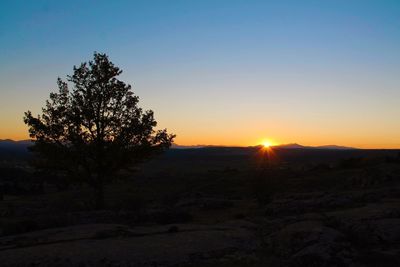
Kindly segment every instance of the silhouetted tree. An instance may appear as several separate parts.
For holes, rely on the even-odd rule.
[[[58,78],[58,93],[51,93],[50,98],[42,110],[42,114],[34,117],[30,111],[25,112],[24,121],[28,126],[30,135],[34,142],[32,151],[38,154],[38,166],[59,171],[63,177],[75,177],[93,187],[96,193],[96,205],[99,209],[104,207],[104,184],[113,179],[120,170],[130,168],[136,163],[147,159],[156,153],[169,148],[175,136],[167,133],[166,129],[155,131],[156,123],[151,110],[145,111],[138,107],[139,98],[133,93],[130,86],[116,78],[123,72],[109,60],[107,55],[94,52],[94,61],[84,62],[78,67],[74,66],[72,76],[67,76],[67,81],[73,84],[71,92],[67,83]]]

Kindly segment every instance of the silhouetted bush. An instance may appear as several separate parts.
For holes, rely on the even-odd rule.
[[[40,177],[33,174],[23,169],[15,167],[0,167],[0,194],[13,195],[24,195],[39,194],[43,193],[43,181]]]

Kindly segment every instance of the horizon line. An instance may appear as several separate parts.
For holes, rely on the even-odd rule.
[[[342,150],[349,149],[349,150],[353,149],[357,150],[362,149],[366,150],[370,149],[379,150],[400,150],[400,147],[396,147],[388,148],[378,147],[374,148],[368,147],[362,148],[354,146],[338,145],[334,144],[314,145],[303,145],[299,143],[294,142],[290,143],[284,143],[275,145],[271,145],[272,148],[277,148],[287,146],[299,146],[298,149],[303,148],[322,148],[326,147],[327,149],[337,147],[336,149],[340,150],[340,147]],[[263,146],[262,143],[251,145],[234,145],[206,144],[183,145],[181,145],[174,142],[171,146],[172,149],[179,147],[183,149],[186,148],[190,149],[191,148],[221,147],[222,148],[245,148]],[[0,141],[22,142],[27,141],[32,141],[32,139],[21,139],[3,138],[5,139],[0,139]],[[294,149],[296,148],[291,148]]]

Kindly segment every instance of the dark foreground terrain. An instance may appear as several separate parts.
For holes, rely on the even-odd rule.
[[[131,176],[124,175],[119,181],[107,187],[107,209],[95,211],[92,191],[83,185],[72,185],[66,180],[49,175],[35,173],[26,163],[30,156],[5,158],[1,162],[1,183],[4,194],[0,204],[0,266],[400,266],[400,163],[399,150],[332,150],[278,149],[267,155],[258,148],[204,148],[202,149],[175,150],[139,167],[136,173]]]

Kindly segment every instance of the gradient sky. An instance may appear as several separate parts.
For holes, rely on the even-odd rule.
[[[124,71],[121,79],[133,85],[134,91],[141,98],[141,107],[153,109],[160,126],[178,135],[176,143],[184,145],[204,144],[225,145],[256,145],[266,138],[276,143],[297,142],[306,145],[335,144],[368,148],[400,148],[400,0],[290,1],[212,0],[116,1],[39,1],[1,0],[0,5],[0,138],[27,139],[27,129],[22,121],[23,112],[29,109],[35,113],[39,112],[50,92],[57,90],[56,79],[72,73],[72,67],[92,58],[93,51],[104,52]]]

